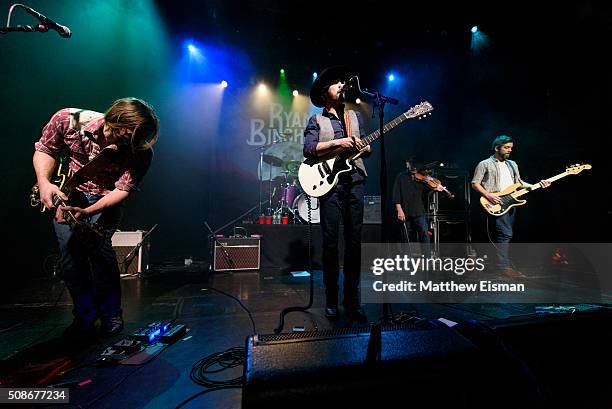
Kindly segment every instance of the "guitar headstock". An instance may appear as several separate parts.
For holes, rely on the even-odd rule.
[[[418,117],[420,119],[433,111],[433,106],[428,101],[424,101],[419,104],[414,106],[404,113],[407,119]]]
[[[574,165],[568,166],[566,169],[566,173],[569,174],[577,174],[583,171],[584,170],[589,170],[593,167],[589,164],[576,164]]]

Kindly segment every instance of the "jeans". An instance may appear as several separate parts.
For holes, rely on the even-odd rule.
[[[412,229],[416,230],[418,241],[422,244],[423,254],[427,257],[431,257],[431,249],[430,238],[428,234],[428,226],[427,219],[425,215],[420,215],[418,216],[406,216],[405,224],[407,231],[403,235],[409,234]],[[410,242],[409,237],[403,237],[408,242]]]
[[[75,321],[83,325],[89,325],[98,318],[105,319],[121,315],[121,299],[120,276],[116,255],[111,243],[111,239],[119,223],[121,216],[121,208],[117,206],[106,210],[101,213],[81,220],[88,223],[97,223],[102,228],[103,234],[102,239],[95,235],[96,240],[92,240],[91,233],[85,234],[79,231],[73,231],[67,224],[60,224],[54,221],[54,227],[59,246],[59,264],[60,272],[73,300],[73,313]],[[98,201],[101,197],[75,192],[71,196],[70,204],[81,207],[85,207]]]
[[[497,268],[505,268],[510,267],[509,252],[509,244],[513,236],[513,228],[515,220],[516,209],[512,208],[508,213],[498,217],[488,216],[488,228],[492,230],[492,240],[495,244],[497,248]]]
[[[344,308],[356,308],[360,306],[359,295],[359,290],[361,255],[361,240],[364,206],[363,198],[364,192],[364,181],[354,183],[339,183],[331,192],[320,198],[321,214],[321,223],[323,238],[323,278],[326,294],[326,302],[328,306],[338,306],[339,252],[338,247],[340,224],[341,219],[344,226],[344,281],[343,285],[344,291]]]

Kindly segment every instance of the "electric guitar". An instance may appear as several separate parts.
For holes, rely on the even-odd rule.
[[[84,182],[90,176],[98,173],[112,163],[116,162],[119,154],[118,150],[106,147],[94,158],[73,174],[69,169],[68,161],[68,157],[60,157],[54,173],[54,178],[51,182],[57,185],[64,194],[69,197],[78,185]],[[87,240],[91,244],[97,244],[104,236],[103,229],[95,223],[88,223],[77,219],[71,212],[65,211],[63,217],[72,230],[79,231]],[[40,194],[38,184],[34,184],[31,190],[30,197],[30,206],[35,207],[40,206],[40,211],[44,212],[48,210],[40,200]],[[53,200],[54,207],[62,205],[66,206],[68,203],[55,194]]]
[[[483,195],[480,199],[481,205],[486,212],[493,216],[501,216],[509,211],[513,207],[523,205],[528,201],[518,198],[523,195],[541,187],[539,183],[530,188],[522,187],[521,183],[517,183],[512,185],[500,192],[490,193],[502,199],[500,204],[491,204]],[[580,173],[584,170],[588,170],[593,167],[589,164],[577,164],[566,168],[566,171],[545,180],[553,182],[566,176]]]
[[[298,177],[301,187],[309,196],[316,197],[320,197],[326,194],[338,183],[339,177],[342,173],[349,172],[354,169],[354,165],[353,161],[357,159],[365,152],[365,148],[357,152],[350,152],[332,157],[326,156],[309,159],[304,160],[300,166],[298,172]],[[389,131],[406,120],[418,117],[420,119],[432,111],[433,107],[429,102],[425,101],[411,108],[406,112],[384,125],[383,129],[385,133]],[[362,139],[362,142],[368,145],[380,137],[380,129]]]

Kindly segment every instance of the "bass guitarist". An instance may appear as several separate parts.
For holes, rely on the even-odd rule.
[[[69,108],[65,108],[55,113],[43,129],[41,138],[35,145],[33,160],[41,202],[49,209],[53,208],[56,195],[67,204],[56,207],[54,225],[60,253],[59,266],[74,305],[74,320],[64,333],[65,339],[79,344],[92,340],[96,333],[94,323],[99,318],[102,335],[111,335],[121,332],[123,325],[121,302],[120,274],[111,238],[120,220],[120,206],[138,187],[149,167],[153,156],[152,147],[157,140],[159,122],[152,108],[144,101],[134,98],[117,99],[105,113]],[[101,150],[113,150],[114,161],[86,174],[68,198],[57,186],[50,182],[58,155],[68,150],[70,170],[74,173],[99,159]],[[84,232],[73,229],[66,224],[67,211],[79,221],[97,224],[103,230],[103,237],[94,245],[88,245]]]
[[[361,249],[361,236],[364,207],[363,199],[365,179],[367,174],[363,161],[360,157],[354,163],[356,169],[342,174],[337,185],[328,193],[320,197],[320,213],[323,238],[323,276],[326,294],[326,302],[325,315],[330,319],[338,318],[339,264],[338,244],[341,219],[344,226],[345,249],[343,270],[344,274],[344,296],[343,303],[346,317],[351,321],[365,322],[367,319],[359,301],[359,292]],[[322,113],[314,115],[310,118],[304,134],[304,156],[308,159],[337,155],[348,152],[357,152],[365,147],[365,156],[369,156],[371,149],[360,140],[365,136],[363,120],[359,112],[345,109],[343,88],[350,71],[345,67],[331,67],[322,71],[311,86],[310,95],[312,104],[323,109]]]
[[[513,149],[514,143],[512,138],[506,135],[499,135],[492,143],[493,155],[479,163],[476,167],[472,181],[472,187],[491,203],[496,204],[501,202],[500,198],[490,193],[500,192],[517,182],[528,188],[532,186],[521,179],[518,166],[515,162],[509,159]],[[497,266],[501,273],[510,278],[525,278],[524,274],[511,267],[509,259],[509,243],[512,239],[516,208],[512,207],[505,215],[497,217],[487,215],[487,229],[492,225],[493,235],[491,239],[497,246]],[[550,187],[550,182],[542,179],[539,183],[542,188]]]

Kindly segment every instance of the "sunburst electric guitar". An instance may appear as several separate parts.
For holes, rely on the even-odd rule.
[[[349,172],[355,168],[353,162],[357,159],[365,152],[365,148],[357,152],[349,152],[343,155],[339,155],[331,157],[327,156],[311,159],[304,160],[300,166],[298,172],[298,177],[302,188],[309,196],[316,197],[321,197],[330,191],[338,183],[339,177],[342,173]],[[406,112],[384,125],[383,129],[385,133],[389,131],[408,119],[417,118],[421,119],[432,111],[433,107],[429,102],[425,101],[411,108]],[[367,146],[380,137],[380,129],[361,139]]]
[[[486,212],[493,216],[501,216],[505,214],[513,207],[526,204],[527,201],[519,198],[527,193],[528,193],[541,187],[539,183],[534,185],[530,188],[522,187],[521,183],[517,183],[512,185],[500,192],[490,193],[493,195],[497,196],[501,199],[501,203],[497,204],[490,203],[484,196],[480,198],[481,205]],[[589,164],[577,164],[566,168],[566,171],[550,178],[546,180],[552,183],[557,180],[569,175],[574,175],[593,167]]]

